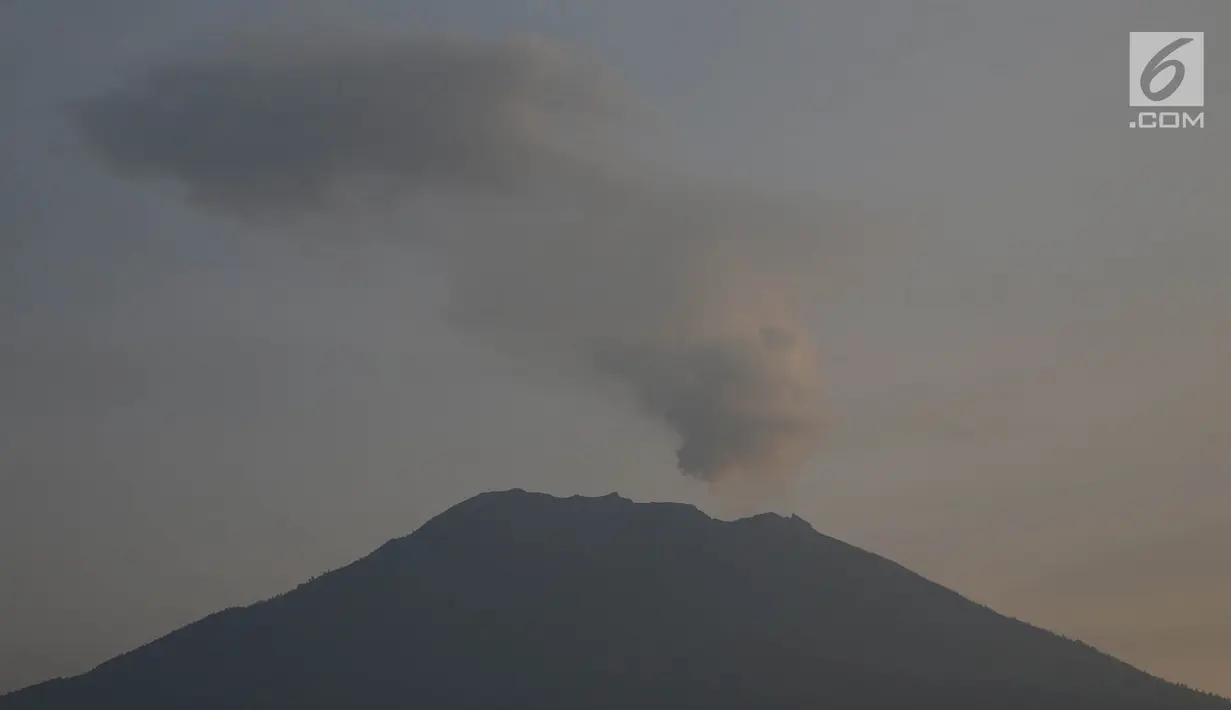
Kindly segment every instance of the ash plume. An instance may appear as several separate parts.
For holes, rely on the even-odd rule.
[[[656,177],[618,161],[605,129],[625,112],[611,82],[593,66],[543,42],[476,43],[453,39],[316,37],[288,43],[235,45],[225,52],[169,62],[78,106],[76,116],[90,150],[119,174],[178,183],[193,201],[214,212],[286,222],[323,215],[341,225],[379,211],[388,229],[440,257],[449,269],[453,294],[448,317],[460,327],[514,352],[573,358],[594,376],[622,384],[644,411],[667,424],[678,435],[680,472],[710,482],[740,477],[755,479],[791,474],[815,451],[822,428],[819,360],[811,336],[796,310],[825,272],[825,260],[855,236],[857,223],[841,210]]]

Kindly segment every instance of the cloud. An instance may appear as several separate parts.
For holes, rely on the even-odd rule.
[[[194,196],[215,207],[232,210],[291,210],[329,206],[345,182],[363,179],[392,180],[402,189],[449,187],[472,190],[506,188],[537,173],[559,175],[570,156],[561,136],[604,114],[612,102],[600,88],[598,77],[584,75],[549,45],[528,41],[483,46],[449,39],[397,40],[391,37],[367,36],[362,39],[334,37],[265,44],[227,44],[227,50],[202,59],[163,65],[125,88],[83,103],[79,111],[91,144],[112,166],[140,174],[166,176],[187,184]]]
[[[740,333],[703,340],[669,350],[615,348],[598,352],[595,361],[599,368],[631,384],[645,408],[671,425],[684,439],[678,454],[678,466],[683,473],[714,481],[736,475],[760,476],[793,471],[812,453],[821,432],[820,391],[815,350],[807,335],[786,326],[766,326],[753,333]]]
[[[172,180],[209,209],[239,216],[272,216],[289,221],[326,214],[339,232],[377,224],[435,253],[449,269],[453,293],[448,315],[455,324],[511,353],[574,360],[598,377],[621,384],[650,415],[668,424],[680,438],[679,467],[683,473],[705,480],[775,476],[796,470],[815,449],[821,433],[819,358],[796,308],[824,278],[827,260],[841,253],[858,230],[854,212],[667,179],[617,159],[605,129],[626,110],[602,72],[558,47],[529,42],[479,44],[459,40],[320,38],[258,45],[156,67],[144,77],[81,104],[77,116],[89,146],[105,163],[124,174]]]

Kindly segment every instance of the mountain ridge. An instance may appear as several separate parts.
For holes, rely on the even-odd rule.
[[[390,540],[362,558],[259,603],[222,610],[100,665],[82,676],[55,680],[0,697],[0,710],[142,707],[214,708],[453,707],[807,707],[826,702],[854,708],[973,707],[1033,708],[1228,709],[1231,703],[1154,678],[1100,651],[999,614],[884,558],[819,533],[805,519],[768,513],[731,521],[718,520],[685,503],[636,503],[616,495],[562,498],[516,489],[481,494],[448,508],[408,535]]]

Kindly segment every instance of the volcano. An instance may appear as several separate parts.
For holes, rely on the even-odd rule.
[[[1231,702],[1159,680],[1090,647],[996,613],[881,557],[824,536],[801,518],[766,514],[730,522],[717,520],[688,505],[633,502],[617,496],[559,498],[520,490],[479,495],[440,514],[409,536],[392,540],[366,557],[264,602],[221,611],[75,677],[48,682],[0,697],[0,710],[366,710],[806,709],[863,710],[1231,710]]]

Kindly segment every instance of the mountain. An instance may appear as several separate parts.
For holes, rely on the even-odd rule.
[[[693,507],[677,504],[638,504],[616,496],[564,499],[520,491],[483,494],[444,512],[407,537],[390,541],[366,557],[267,601],[214,614],[74,678],[53,680],[0,698],[0,710],[333,710],[398,709],[617,710],[763,709],[906,710],[1231,710],[1230,702],[1163,682],[1082,644],[1003,617],[882,558],[821,535],[801,519],[766,514],[733,522],[716,521]]]

